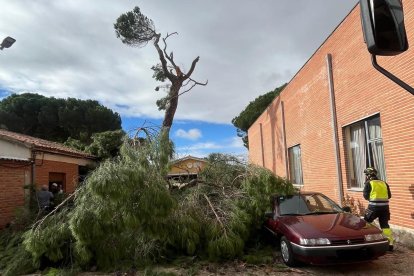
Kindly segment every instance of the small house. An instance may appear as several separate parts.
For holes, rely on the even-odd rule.
[[[22,134],[0,129],[0,228],[2,228],[10,222],[14,215],[16,208],[24,206],[30,191],[23,186],[34,184],[37,189],[44,185],[50,186],[54,183],[58,184],[66,194],[73,193],[78,184],[81,176],[86,172],[88,167],[94,166],[96,158],[93,156],[77,150],[72,149],[61,144]]]
[[[179,181],[188,181],[193,179],[197,179],[199,173],[205,168],[207,164],[207,160],[200,158],[194,157],[190,155],[173,161],[172,166],[168,175],[168,179]]]

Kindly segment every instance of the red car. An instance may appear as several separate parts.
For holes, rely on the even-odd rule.
[[[360,262],[375,259],[385,254],[389,247],[388,241],[382,234],[380,229],[358,217],[346,211],[350,211],[349,207],[342,208],[333,201],[321,193],[309,192],[303,192],[290,196],[273,196],[272,201],[272,212],[266,213],[267,220],[264,227],[279,238],[282,260],[289,266],[293,266],[299,262],[314,264],[325,264],[349,262]]]

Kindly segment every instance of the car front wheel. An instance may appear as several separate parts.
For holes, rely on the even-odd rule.
[[[280,247],[282,258],[284,263],[289,266],[292,267],[296,265],[296,261],[294,259],[291,245],[289,241],[283,236],[280,240]]]

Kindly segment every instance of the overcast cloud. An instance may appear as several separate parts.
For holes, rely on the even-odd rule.
[[[113,24],[120,14],[139,6],[142,12],[154,21],[157,30],[163,34],[176,31],[180,34],[169,39],[169,49],[174,51],[176,62],[187,71],[194,57],[201,56],[193,77],[199,81],[210,81],[206,87],[199,86],[183,96],[180,100],[176,118],[228,124],[254,98],[287,82],[299,69],[353,7],[357,0],[262,0],[258,1],[238,0],[164,0],[138,1],[116,0],[0,0],[0,39],[6,36],[13,36],[18,41],[10,48],[0,52],[0,89],[16,93],[35,92],[48,96],[95,99],[125,116],[161,118],[163,114],[155,106],[156,99],[164,96],[162,91],[155,92],[154,88],[158,85],[152,78],[151,66],[158,62],[154,47],[150,44],[143,48],[132,48],[122,44],[115,36]]]

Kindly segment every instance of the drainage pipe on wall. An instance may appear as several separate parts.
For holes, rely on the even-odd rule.
[[[339,146],[337,118],[336,110],[335,95],[332,67],[332,55],[327,53],[326,59],[327,65],[328,77],[330,97],[331,120],[333,131],[333,140],[334,148],[336,163],[337,183],[338,195],[338,201],[342,207],[343,193],[343,184],[341,164]]]
[[[264,150],[263,133],[262,127],[262,123],[259,124],[260,128],[260,132],[261,148],[262,166],[265,167],[265,163]]]
[[[285,102],[281,101],[282,119],[283,138],[284,148],[285,163],[286,179],[290,179],[290,175],[288,169],[288,154],[287,143],[286,134],[285,117],[284,103]]]

